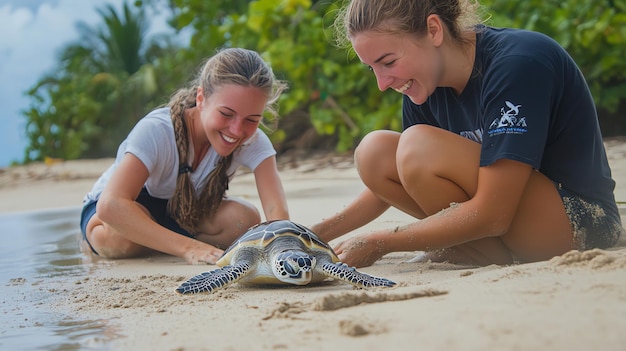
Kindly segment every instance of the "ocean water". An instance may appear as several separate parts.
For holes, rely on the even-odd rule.
[[[58,314],[49,302],[60,291],[46,284],[46,282],[59,281],[66,277],[78,277],[87,275],[89,265],[83,263],[83,256],[78,246],[80,208],[72,208],[39,212],[0,214],[0,310],[0,350],[99,350],[106,349],[106,343],[102,336],[106,327],[106,321],[98,320],[74,320],[70,316]]]

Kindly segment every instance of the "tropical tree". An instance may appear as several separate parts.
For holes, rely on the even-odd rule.
[[[177,46],[165,37],[158,37],[148,41],[146,35],[149,25],[145,11],[141,8],[133,8],[125,2],[119,15],[111,4],[97,10],[103,19],[103,25],[93,28],[81,22],[77,25],[80,35],[80,40],[65,47],[62,51],[58,68],[40,80],[28,93],[32,99],[31,107],[23,113],[27,119],[26,133],[30,141],[25,156],[25,161],[40,160],[46,156],[66,158],[113,156],[117,146],[129,130],[146,111],[147,106],[162,102],[166,89],[171,89],[172,83],[159,85],[163,78],[157,76],[178,66],[171,61],[181,58],[176,53]]]

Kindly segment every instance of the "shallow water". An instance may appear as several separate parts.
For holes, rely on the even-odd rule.
[[[54,308],[47,303],[54,297],[55,290],[45,285],[46,281],[57,280],[63,277],[79,277],[87,274],[87,266],[82,263],[83,256],[78,245],[79,231],[79,208],[39,212],[7,214],[0,215],[0,285],[1,292],[0,339],[0,350],[77,350],[102,349],[106,348],[101,338],[106,328],[106,322],[97,320],[74,320],[67,316],[54,312]]]

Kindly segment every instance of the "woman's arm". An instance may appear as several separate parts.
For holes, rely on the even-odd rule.
[[[146,247],[165,253],[184,258],[187,262],[192,263],[204,262],[213,263],[220,257],[222,251],[210,245],[173,232],[156,223],[150,216],[135,200],[145,183],[149,175],[148,171],[142,162],[134,155],[127,153],[121,162],[101,195],[97,205],[97,213],[101,220],[126,239]]]
[[[390,206],[379,198],[367,188],[359,194],[357,198],[341,211],[331,217],[324,219],[320,222],[311,226],[311,230],[317,234],[321,239],[327,242],[339,237],[355,229],[362,227],[375,219],[387,210]]]
[[[289,219],[288,205],[282,184],[277,168],[275,155],[264,160],[255,168],[254,172],[257,189],[262,205],[266,220]]]
[[[479,168],[477,192],[469,201],[454,205],[426,218],[397,228],[363,234],[339,244],[335,249],[341,260],[351,265],[359,267],[370,265],[387,253],[403,251],[422,251],[446,248],[483,238],[499,236],[508,231],[515,217],[533,169],[528,165],[515,161],[502,159],[489,166]]]

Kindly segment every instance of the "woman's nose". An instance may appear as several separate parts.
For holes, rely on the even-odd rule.
[[[229,126],[229,129],[231,133],[237,136],[241,136],[241,135],[243,131],[243,126],[244,120],[241,118],[234,118],[231,122]]]
[[[375,72],[374,71],[377,80],[377,84],[379,89],[381,92],[386,90],[390,87],[393,80],[387,75],[381,73]]]

